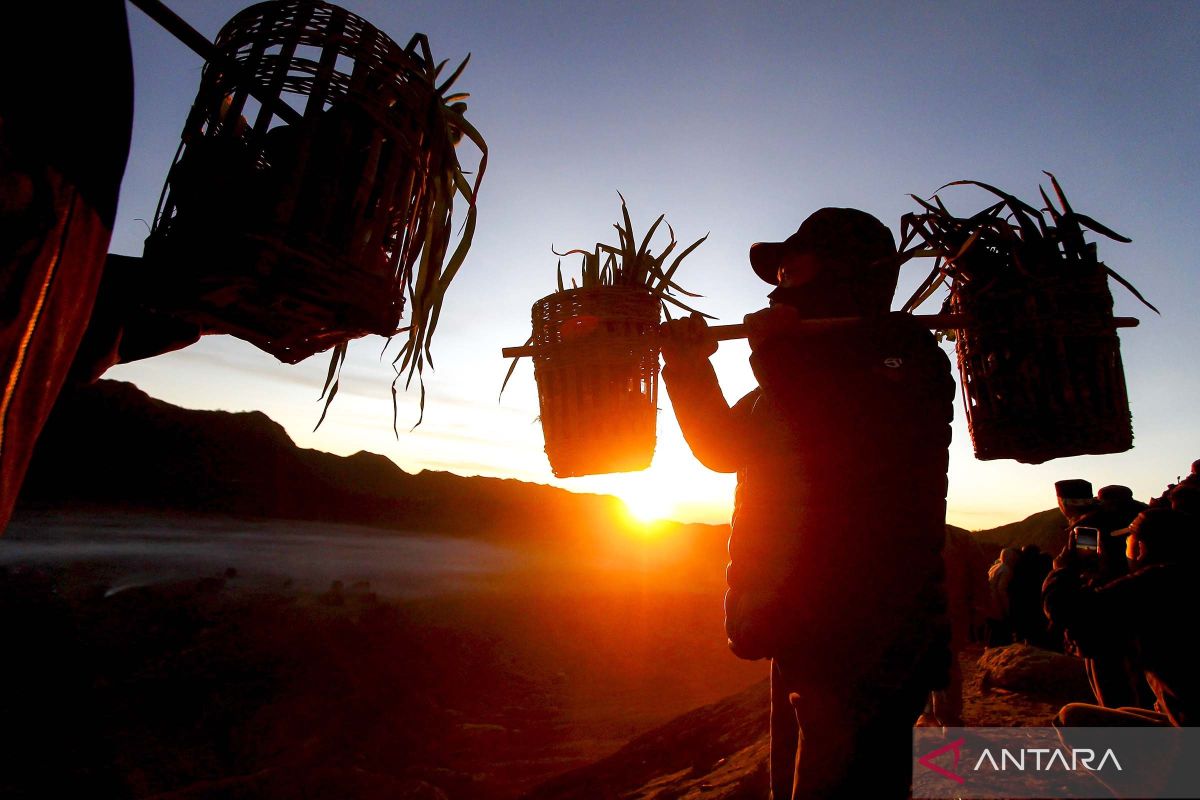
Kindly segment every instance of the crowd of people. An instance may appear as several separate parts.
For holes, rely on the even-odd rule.
[[[1034,546],[1004,549],[988,572],[991,613],[984,637],[989,647],[1018,642],[1064,651],[1081,658],[1096,702],[1071,704],[1061,709],[1054,723],[1061,727],[1120,725],[1189,725],[1197,722],[1197,672],[1188,639],[1179,628],[1191,621],[1197,594],[1187,573],[1200,537],[1200,461],[1195,461],[1189,474],[1146,503],[1136,500],[1128,486],[1106,485],[1093,495],[1091,483],[1081,479],[1062,480],[1055,484],[1059,507],[1066,520],[1067,545],[1053,560]]]

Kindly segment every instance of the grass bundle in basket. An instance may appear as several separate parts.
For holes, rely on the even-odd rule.
[[[663,304],[670,303],[690,312],[694,311],[670,294],[671,289],[692,298],[700,296],[685,290],[673,281],[674,275],[683,259],[707,239],[707,234],[691,244],[676,256],[669,266],[664,266],[668,258],[678,245],[673,228],[667,223],[670,240],[664,249],[656,255],[649,249],[654,235],[665,220],[665,213],[656,219],[639,245],[634,234],[632,223],[624,197],[618,192],[621,199],[622,222],[613,225],[618,234],[618,245],[596,243],[594,250],[573,249],[559,254],[552,246],[552,252],[560,256],[578,254],[582,256],[581,286],[572,279],[572,288],[592,288],[606,286],[622,286],[644,288],[659,299]],[[558,291],[565,291],[560,260],[558,272]]]
[[[423,417],[425,402],[423,371],[427,362],[432,364],[431,344],[448,288],[462,266],[471,247],[477,223],[477,197],[488,159],[488,145],[480,133],[465,117],[469,93],[451,91],[470,60],[469,54],[448,76],[444,73],[448,61],[434,62],[425,35],[416,34],[405,52],[419,52],[421,57],[415,60],[409,85],[420,88],[410,106],[396,111],[407,120],[409,136],[396,138],[395,146],[404,152],[409,166],[403,181],[409,190],[402,197],[404,211],[395,215],[395,223],[388,229],[386,253],[397,262],[393,278],[408,300],[408,321],[392,335],[404,335],[403,343],[392,362],[395,374],[391,387],[393,403],[393,429],[396,433],[396,387],[403,377],[406,390],[416,375],[419,386],[419,425]],[[326,402],[317,427],[325,416],[337,390],[339,373],[347,352],[347,342],[335,346],[322,395]],[[466,139],[479,151],[474,172],[463,167],[455,149]],[[451,250],[455,197],[461,197],[466,204],[456,246]]]
[[[478,193],[489,155],[485,140],[465,116],[468,94],[454,90],[470,56],[455,68],[434,59],[427,37],[418,33],[403,48],[368,21],[336,5],[315,0],[275,0],[246,7],[223,26],[213,45],[161,8],[175,33],[205,53],[206,64],[146,245],[140,304],[154,315],[182,319],[201,330],[236,335],[289,364],[332,349],[319,426],[336,394],[349,341],[368,335],[405,337],[393,362],[393,414],[398,384],[421,378],[447,289],[465,260],[475,230]],[[456,148],[463,141],[473,145],[474,170],[463,165]]]
[[[535,302],[532,311],[533,332],[525,345],[534,345],[538,353],[533,356],[546,449],[555,476],[562,477],[640,470],[649,466],[655,448],[659,357],[657,333],[662,312],[670,305],[694,311],[674,294],[698,297],[678,285],[673,278],[682,260],[707,239],[705,235],[668,260],[679,245],[668,223],[669,241],[657,255],[652,250],[653,237],[665,220],[661,215],[640,240],[636,237],[625,200],[621,197],[622,221],[616,225],[618,244],[597,243],[593,249],[571,249],[556,255],[582,255],[581,279],[565,285],[559,261],[558,291]],[[517,356],[508,370],[501,392],[516,368]]]
[[[954,337],[968,421],[978,459],[1012,458],[1029,464],[1072,455],[1121,452],[1132,447],[1131,419],[1107,279],[1111,276],[1157,313],[1131,284],[1098,259],[1096,244],[1085,240],[1085,230],[1122,242],[1131,241],[1071,207],[1055,177],[1047,172],[1059,206],[1041,189],[1044,208],[1038,209],[988,184],[968,180],[951,182],[941,188],[972,184],[996,195],[1000,200],[969,217],[954,216],[937,195],[929,200],[913,197],[923,210],[902,217],[902,258],[934,257],[934,267],[903,308],[912,312],[944,284],[950,289],[942,310],[965,316],[971,323]]]

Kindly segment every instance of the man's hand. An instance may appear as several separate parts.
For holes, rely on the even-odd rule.
[[[1079,564],[1079,557],[1072,545],[1068,543],[1053,560],[1052,565],[1054,569],[1076,568]]]
[[[666,364],[703,361],[717,351],[717,342],[704,317],[694,313],[690,317],[671,320],[663,324],[660,329],[662,355]]]
[[[751,350],[756,350],[764,342],[772,338],[794,336],[801,328],[802,319],[798,311],[793,306],[778,304],[745,316],[744,321]]]
[[[1098,569],[1099,565],[1099,560],[1095,553],[1082,552],[1068,543],[1053,561],[1053,569],[1060,569],[1069,568],[1081,573]]]

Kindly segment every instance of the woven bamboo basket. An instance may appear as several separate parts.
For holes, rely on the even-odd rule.
[[[432,112],[437,92],[422,73],[424,54],[398,45],[364,20],[336,6],[310,0],[280,0],[245,8],[221,30],[215,45],[239,70],[208,62],[145,249],[154,310],[193,321],[207,331],[232,333],[290,364],[358,336],[395,334],[404,308],[401,262],[422,245],[400,237],[421,178],[411,154],[420,148],[417,120]]]
[[[636,287],[606,286],[560,291],[534,303],[532,311],[535,376],[547,456],[556,477],[566,477],[642,470],[649,466],[655,449],[659,360],[657,334],[661,303],[648,291]]]
[[[967,417],[976,456],[980,461],[1009,458],[1031,465],[1066,456],[1123,452],[1133,447],[1132,424],[1118,338],[1104,264],[1094,261],[1027,273],[1013,269],[994,281],[962,283],[951,290],[950,310],[974,321],[957,333],[956,348]]]

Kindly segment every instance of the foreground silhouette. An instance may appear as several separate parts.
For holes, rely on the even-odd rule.
[[[663,375],[683,432],[696,457],[712,470],[738,473],[726,601],[726,627],[733,653],[744,659],[772,658],[772,797],[905,797],[909,789],[911,729],[932,690],[947,686],[950,659],[941,555],[944,537],[946,478],[954,386],[947,360],[930,333],[905,314],[888,314],[898,272],[895,242],[887,226],[860,210],[826,208],[811,215],[788,241],[753,246],[749,259],[759,277],[773,285],[770,308],[749,317],[752,368],[760,386],[730,409],[707,360],[716,344],[700,316],[671,322]],[[802,332],[801,319],[855,317],[857,322],[831,331]]]

